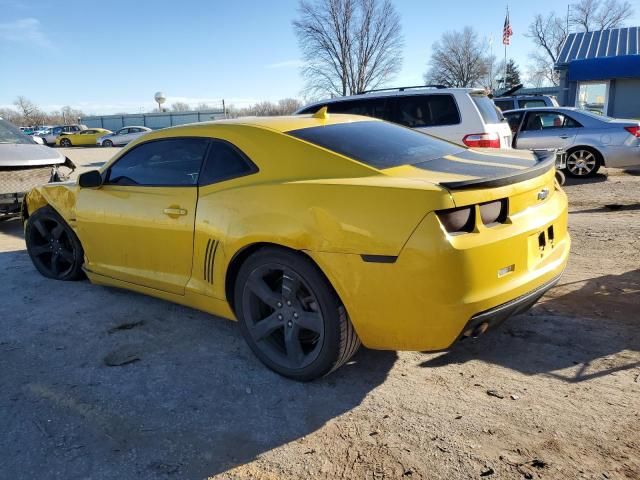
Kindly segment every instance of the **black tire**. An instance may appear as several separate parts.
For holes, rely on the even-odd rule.
[[[102,146],[105,147],[112,147],[114,146],[112,141],[110,140],[105,140],[102,142]]]
[[[302,254],[280,248],[268,247],[259,250],[250,256],[241,266],[236,279],[234,301],[235,309],[243,336],[256,356],[268,367],[280,375],[299,381],[310,381],[328,374],[338,368],[350,359],[360,346],[360,341],[340,300],[322,273],[312,261]]]
[[[37,210],[28,218],[25,229],[25,239],[28,253],[36,269],[45,277],[64,281],[77,280],[84,278],[82,267],[84,262],[84,253],[79,239],[61,216],[51,207],[47,205]]]
[[[64,138],[60,140],[60,146],[63,147],[67,148],[72,146],[72,145],[71,141],[67,138]]]
[[[555,175],[557,181],[560,186],[562,186],[565,184],[566,178],[566,177],[563,171],[561,170],[556,170]]]
[[[586,178],[594,176],[598,171],[602,164],[602,155],[597,151],[588,147],[577,147],[567,151],[567,164],[565,169],[565,173],[570,176],[576,178]]]

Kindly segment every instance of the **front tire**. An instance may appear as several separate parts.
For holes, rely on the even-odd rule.
[[[584,178],[590,177],[596,174],[602,163],[601,156],[597,151],[584,147],[579,147],[567,152],[566,172],[570,177]]]
[[[28,218],[25,229],[25,239],[28,253],[36,269],[45,277],[63,281],[72,280],[78,280],[84,277],[82,267],[84,260],[84,252],[79,240],[73,231],[61,216],[51,207],[47,205],[37,210]]]
[[[102,142],[102,146],[105,147],[112,147],[114,146],[112,141],[110,140],[106,140]]]
[[[60,146],[63,147],[71,147],[72,145],[71,141],[69,139],[65,138],[64,138],[60,140]]]
[[[234,304],[243,336],[256,356],[268,367],[280,375],[300,381],[309,381],[328,374],[348,361],[360,346],[360,341],[340,300],[316,265],[303,254],[278,248],[269,247],[259,250],[248,258],[241,267],[236,278]]]

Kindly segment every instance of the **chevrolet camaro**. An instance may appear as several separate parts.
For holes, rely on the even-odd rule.
[[[113,132],[102,128],[93,128],[74,132],[62,133],[55,139],[55,144],[62,147],[81,146],[95,146],[97,142],[97,139],[109,134]]]
[[[298,380],[310,380],[329,373],[348,361],[361,344],[373,349],[410,350],[440,350],[467,336],[476,336],[510,316],[526,310],[557,281],[567,263],[570,241],[567,231],[567,198],[554,179],[554,157],[537,157],[531,152],[470,150],[394,124],[359,116],[328,115],[325,108],[313,115],[229,120],[179,126],[149,133],[128,145],[101,169],[85,172],[74,182],[44,185],[29,192],[23,206],[27,250],[37,270],[46,277],[70,281],[87,276],[92,283],[121,287],[185,305],[236,321],[255,356],[276,372]]]

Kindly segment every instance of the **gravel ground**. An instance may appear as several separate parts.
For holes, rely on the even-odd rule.
[[[349,364],[323,380],[303,385],[280,378],[263,367],[245,345],[235,324],[193,310],[117,289],[48,280],[36,273],[25,251],[19,221],[0,223],[0,270],[5,274],[0,289],[0,465],[2,478],[92,479],[313,478],[449,478],[640,479],[640,175],[612,169],[591,181],[567,185],[573,246],[569,267],[560,284],[529,312],[476,340],[467,340],[444,352],[430,354],[360,351]],[[67,149],[66,154],[85,169],[102,163],[117,149]],[[119,367],[106,367],[105,358],[137,360]]]

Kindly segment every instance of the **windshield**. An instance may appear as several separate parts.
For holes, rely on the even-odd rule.
[[[486,124],[492,124],[499,123],[505,121],[505,120],[500,110],[494,103],[494,102],[485,95],[477,94],[471,94],[470,96],[478,109],[483,119]]]
[[[344,123],[300,129],[286,132],[290,135],[351,158],[378,169],[383,169],[426,162],[463,151],[464,149],[458,146],[405,127],[381,121],[361,121],[350,123]]]
[[[37,143],[27,135],[25,133],[21,132],[19,128],[8,122],[0,118],[0,144],[35,144]]]

